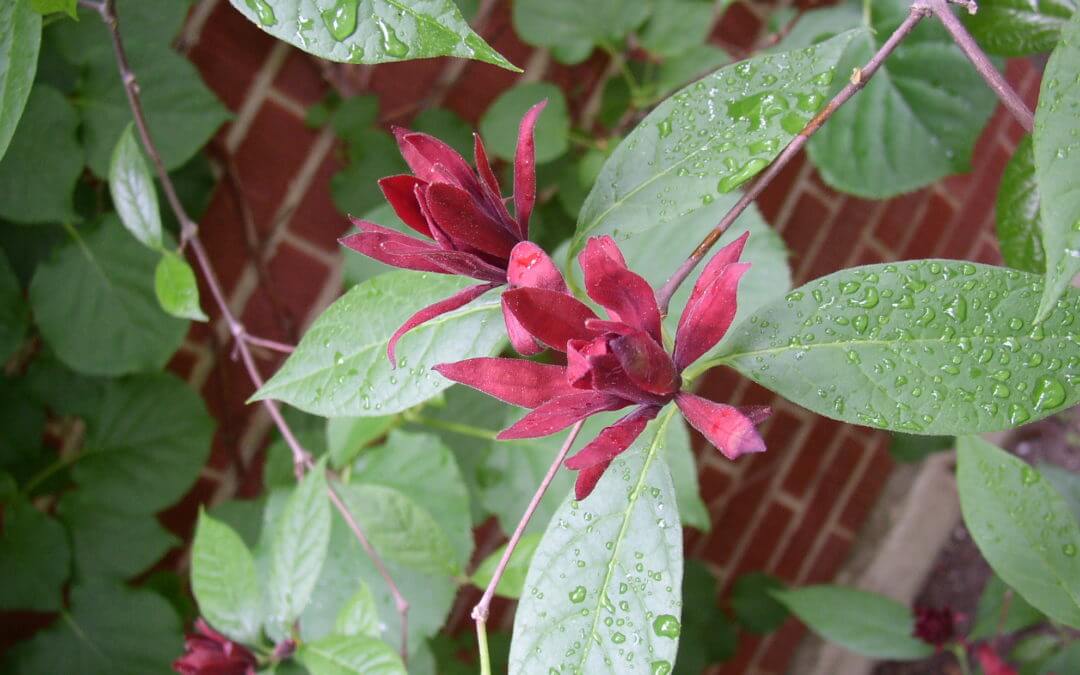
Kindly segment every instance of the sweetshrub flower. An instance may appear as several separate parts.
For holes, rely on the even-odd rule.
[[[172,666],[175,671],[184,675],[255,675],[257,663],[255,656],[243,646],[230,640],[210,627],[202,618],[195,621],[196,632],[185,637],[185,655],[173,662]]]
[[[917,608],[915,612],[915,624],[913,635],[923,641],[940,649],[955,638],[955,624],[956,618],[954,613],[949,607],[939,609],[931,608]]]
[[[607,428],[566,462],[568,468],[579,471],[574,491],[579,501],[589,495],[614,458],[627,449],[667,402],[674,402],[687,420],[730,460],[747,453],[764,451],[765,445],[754,426],[769,414],[768,408],[758,407],[743,410],[710,401],[682,390],[681,371],[706,353],[723,337],[735,316],[737,284],[750,265],[739,261],[748,233],[717,253],[701,273],[678,325],[672,355],[662,345],[661,316],[653,290],[645,279],[630,270],[612,238],[592,237],[579,257],[588,296],[608,311],[606,320],[568,293],[537,287],[516,288],[503,293],[504,306],[536,341],[566,354],[566,366],[542,364],[520,359],[476,358],[434,367],[445,377],[532,411],[497,436],[501,439],[533,438],[551,434],[593,414],[633,406],[635,410]]]
[[[403,223],[430,241],[418,239],[364,220],[349,218],[361,231],[342,238],[339,243],[390,266],[419,271],[466,276],[482,281],[415,313],[391,336],[386,353],[393,363],[396,343],[408,331],[438,316],[460,308],[491,289],[509,283],[511,287],[533,286],[566,292],[566,287],[557,269],[540,247],[528,242],[529,222],[536,198],[534,127],[546,101],[534,105],[524,116],[520,124],[514,164],[514,216],[510,215],[480,136],[474,135],[475,172],[460,154],[433,136],[398,128],[393,131],[403,157],[413,173],[387,177],[378,181],[382,192]],[[504,308],[507,331],[514,347],[522,354],[536,354],[542,349]]]

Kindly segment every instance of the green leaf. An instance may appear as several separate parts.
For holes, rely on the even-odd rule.
[[[435,107],[422,110],[411,122],[410,128],[416,131],[427,133],[438,138],[452,147],[465,157],[469,157],[473,152],[473,131],[471,125],[454,112],[448,109]]]
[[[1046,318],[1080,269],[1080,194],[1074,179],[1080,170],[1080,142],[1074,134],[1080,117],[1080,13],[1076,13],[1064,29],[1059,46],[1051,54],[1044,73],[1035,118],[1035,126],[1032,137],[1037,188],[1040,198],[1040,227],[1046,263],[1046,284],[1038,314],[1040,320]]]
[[[158,302],[163,310],[174,317],[206,322],[208,318],[201,309],[197,281],[193,270],[186,260],[172,251],[164,250],[155,270],[155,292]]]
[[[23,381],[0,378],[0,427],[4,430],[0,437],[0,466],[11,473],[18,480],[25,481],[42,469],[45,461],[42,449],[44,431],[47,418],[43,405],[36,400],[34,389]]]
[[[546,99],[547,104],[537,121],[535,129],[535,159],[537,164],[542,164],[553,160],[564,154],[569,146],[570,120],[566,101],[561,89],[551,83],[536,82],[516,85],[502,93],[485,112],[480,121],[480,132],[488,151],[495,156],[513,162],[517,145],[519,126],[524,115],[534,104]]]
[[[6,255],[0,249],[0,363],[5,363],[22,345],[29,327],[29,313],[20,284],[13,271]]]
[[[269,595],[269,622],[267,628],[273,637],[290,634],[292,623],[301,615],[308,603],[327,555],[331,525],[331,517],[325,468],[325,458],[310,470],[289,498],[274,533],[267,591]]]
[[[4,156],[21,117],[30,93],[36,70],[41,37],[41,16],[33,11],[29,0],[15,0],[0,7],[0,159]]]
[[[1024,665],[1033,665],[1046,660],[1056,652],[1061,647],[1061,638],[1056,635],[1044,633],[1026,636],[1019,640],[1009,652],[1009,659]]]
[[[405,172],[406,166],[392,137],[380,129],[366,129],[349,141],[349,164],[331,178],[331,195],[338,210],[346,214],[364,214],[385,202],[377,182],[380,178]]]
[[[1068,470],[1051,464],[1039,463],[1037,467],[1040,474],[1050,482],[1065,500],[1074,516],[1080,522],[1080,476]]]
[[[816,280],[763,307],[732,330],[719,357],[693,365],[686,375],[691,378],[715,365],[727,365],[802,406],[829,417],[874,427],[923,434],[950,435],[1007,429],[1046,416],[1080,401],[1076,378],[1080,376],[1080,345],[1071,322],[1080,309],[1080,291],[1069,291],[1067,303],[1040,326],[1032,323],[1041,285],[1040,277],[1008,269],[953,261],[924,260],[847,269]]]
[[[670,672],[679,644],[683,556],[681,530],[673,485],[661,454],[664,424],[675,412],[671,406],[650,433],[646,431],[632,448],[615,459],[591,495],[580,504],[569,495],[552,519],[534,555],[516,613],[510,659],[510,674],[544,671],[601,673]]]
[[[82,675],[163,675],[170,672],[169,664],[183,653],[182,627],[174,610],[164,598],[149,590],[131,588],[98,580],[86,580],[75,585],[70,592],[70,610],[65,612],[47,629],[36,634],[30,641],[19,644],[12,652],[10,661],[18,675],[38,675],[42,673],[78,673]]]
[[[1034,469],[1018,458],[976,437],[959,438],[957,479],[964,522],[983,555],[997,574],[1029,602],[1052,619],[1074,627],[1080,626],[1080,560],[1076,557],[1080,544],[1080,528],[1063,497]]]
[[[378,613],[374,598],[368,585],[361,579],[359,589],[345,604],[338,614],[335,626],[335,633],[345,636],[359,635],[378,638],[381,632]]]
[[[87,488],[68,492],[61,497],[58,508],[58,515],[68,529],[72,547],[75,572],[80,579],[108,579],[119,583],[145,571],[159,561],[172,548],[182,543],[180,539],[165,529],[152,514],[143,512],[142,506],[121,496],[110,502]]]
[[[762,170],[800,130],[824,102],[833,82],[836,63],[856,33],[850,32],[817,46],[790,52],[760,56],[721,69],[676,93],[653,110],[622,142],[607,161],[581,211],[570,251],[571,257],[584,247],[587,237],[608,233],[621,241],[650,228],[686,227],[695,230],[704,223],[715,224],[725,211],[718,196],[730,192]]]
[[[1059,41],[1063,28],[1077,8],[1077,4],[1072,0],[1038,0],[1031,2],[1024,0],[984,0],[978,4],[978,11],[973,14],[961,13],[964,23],[982,47],[991,54],[1010,57],[1031,55],[1052,50]]]
[[[363,3],[358,0],[336,0],[322,8],[300,0],[229,0],[236,9],[267,33],[300,49],[330,61],[371,64],[446,56],[475,59],[517,72],[522,72],[494,50],[471,29],[452,0],[370,0]]]
[[[889,451],[894,460],[904,463],[916,463],[935,453],[950,450],[955,447],[955,436],[930,436],[899,433],[893,433]]]
[[[541,540],[541,533],[536,532],[522,536],[512,554],[496,588],[496,594],[502,597],[516,599],[521,596],[525,583],[527,573],[536,550]],[[485,589],[494,577],[495,571],[505,552],[507,544],[503,544],[482,561],[472,575],[472,582],[481,589]]]
[[[671,473],[680,516],[683,525],[692,527],[707,533],[711,528],[710,514],[700,495],[697,467],[693,451],[688,427],[681,415],[677,415],[666,427],[663,455]]]
[[[685,52],[692,47],[705,43],[713,24],[714,9],[713,4],[696,0],[656,0],[652,15],[639,36],[641,46],[651,53],[664,57],[676,56]]]
[[[688,559],[684,562],[682,624],[678,654],[674,671],[675,675],[700,675],[711,664],[732,659],[737,651],[738,641],[738,631],[736,625],[717,605],[717,582],[705,564],[698,560]]]
[[[1025,599],[1010,588],[995,574],[990,575],[979,599],[972,627],[967,638],[973,642],[989,639],[999,635],[1007,635],[1024,629],[1044,621],[1046,617],[1041,612],[1030,605]]]
[[[1080,642],[1072,642],[1043,665],[1038,673],[1048,675],[1064,673],[1080,672]]]
[[[773,592],[774,596],[814,632],[829,641],[871,658],[898,660],[918,660],[934,654],[933,647],[913,637],[914,617],[908,608],[893,600],[877,594],[836,586],[820,585]]]
[[[109,186],[113,202],[123,224],[142,244],[154,250],[163,248],[161,219],[156,189],[148,166],[143,156],[141,146],[135,135],[133,122],[127,125],[119,138],[112,153],[109,170]]]
[[[78,21],[77,10],[78,0],[31,0],[31,4],[34,11],[43,15],[59,12],[65,13]]]
[[[217,630],[237,641],[250,644],[258,641],[262,616],[261,611],[261,599],[254,561],[250,552],[238,534],[228,525],[200,512],[191,551],[191,585],[202,616]]]
[[[474,543],[470,516],[469,493],[451,450],[434,435],[411,433],[395,430],[390,433],[385,444],[362,455],[355,464],[352,482],[367,485],[378,485],[394,489],[407,497],[431,516],[441,529],[453,550],[453,559],[458,569],[464,568],[471,557]]]
[[[780,628],[789,615],[788,608],[774,597],[777,591],[783,591],[786,587],[784,583],[775,577],[762,572],[751,572],[740,576],[735,582],[732,589],[730,599],[731,608],[738,622],[750,632],[758,634],[767,634]]]
[[[1003,173],[996,203],[996,224],[999,247],[1007,266],[1042,275],[1045,270],[1045,255],[1040,230],[1040,200],[1036,182],[1033,149],[1030,136],[1025,136],[1017,146]]]
[[[656,78],[652,85],[656,97],[663,98],[680,88],[731,62],[730,56],[722,49],[710,44],[693,45],[681,54],[664,60],[657,69]]]
[[[397,422],[397,416],[382,416],[380,417],[340,417],[327,419],[326,428],[327,443],[331,466],[337,470],[350,464],[368,444],[386,434]]]
[[[550,48],[556,59],[569,64],[579,63],[587,58],[595,46],[619,42],[646,20],[652,10],[648,0],[591,0],[587,4],[573,0],[516,0],[513,4],[513,22],[516,33],[525,41],[533,46]]]
[[[79,122],[78,113],[61,93],[46,84],[38,84],[31,92],[22,118],[0,164],[0,217],[19,223],[72,222],[80,219],[73,207],[72,198],[84,165],[83,152],[77,136]]]
[[[0,535],[0,575],[5,581],[0,588],[0,610],[58,611],[63,606],[62,587],[69,575],[70,551],[67,539],[62,525],[39,511],[26,501],[16,501],[4,506],[3,531]]]
[[[253,399],[279,399],[309,413],[325,416],[380,416],[398,412],[427,400],[452,384],[431,370],[432,365],[496,353],[503,343],[505,334],[498,295],[490,293],[454,312],[443,315],[409,332],[397,344],[398,369],[392,368],[385,350],[390,336],[411,314],[476,282],[452,277],[400,270],[373,278],[346,292],[317,319],[279,371],[254,395]]]
[[[399,657],[390,646],[380,640],[365,636],[347,636],[333,635],[317,641],[303,644],[296,657],[308,668],[311,675],[406,675],[406,671]]]
[[[161,369],[182,342],[187,330],[187,322],[166,316],[158,306],[152,286],[156,256],[133,239],[114,216],[107,216],[100,225],[88,232],[72,230],[76,239],[60,248],[53,257],[38,267],[30,286],[29,297],[36,321],[45,340],[65,364],[79,372],[96,375],[116,375]]]
[[[996,99],[939,21],[931,21],[920,24],[897,48],[859,94],[839,109],[808,143],[809,156],[827,183],[841,191],[869,198],[885,198],[926,186],[945,176],[969,170],[973,146],[994,108]],[[874,0],[869,6],[866,24],[846,50],[838,72],[847,74],[864,65],[908,14],[910,3],[905,0]]]

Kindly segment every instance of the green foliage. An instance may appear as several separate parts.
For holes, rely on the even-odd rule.
[[[1061,42],[1051,55],[1045,71],[1035,116],[1035,127],[1032,137],[1037,190],[1040,197],[1040,229],[1045,253],[1046,283],[1038,314],[1038,320],[1046,320],[1080,268],[1080,191],[1076,191],[1074,178],[1080,170],[1080,148],[1075,132],[1080,115],[1080,13],[1076,13],[1063,30]]]
[[[528,109],[538,102],[546,100],[547,105],[538,119],[535,130],[535,159],[538,164],[550,162],[567,152],[570,123],[566,100],[561,90],[554,84],[539,82],[518,85],[507,90],[494,101],[484,114],[480,122],[480,133],[489,152],[495,156],[508,160],[514,160],[520,122]]]
[[[535,552],[541,541],[541,533],[535,532],[522,536],[514,550],[495,590],[497,595],[508,598],[516,599],[520,597],[524,588],[527,573],[532,561]],[[505,543],[486,557],[476,569],[471,578],[473,583],[481,589],[486,588],[493,578],[496,569],[506,549]]]
[[[41,16],[32,10],[31,0],[13,0],[0,7],[0,96],[0,159],[5,156],[30,94],[37,66],[41,37]]]
[[[1080,521],[1080,476],[1063,468],[1041,462],[1037,467],[1039,473],[1051,483],[1057,491],[1065,500],[1074,517]]]
[[[1076,557],[1080,546],[1080,527],[1065,500],[1036,470],[1021,460],[976,437],[964,437],[959,440],[957,478],[964,521],[981,552],[1001,579],[1019,593],[1032,605],[1054,620],[1074,627],[1080,624],[1080,560]]]
[[[582,3],[575,0],[517,0],[513,5],[513,24],[518,35],[531,45],[550,48],[555,58],[564,63],[572,64],[584,61],[596,46],[616,45],[645,21],[651,9],[649,0],[593,0],[588,3]]]
[[[1070,324],[1080,302],[1080,292],[1070,291],[1062,307],[1040,325],[1034,325],[1035,300],[1042,292],[1039,277],[1012,270],[968,263],[931,260],[868,266],[838,272],[814,281],[767,305],[737,326],[716,359],[698,363],[688,377],[715,365],[729,365],[759,383],[822,415],[877,428],[923,434],[962,434],[1005,429],[1052,414],[1080,400],[1080,392],[1073,384],[1080,371],[1080,350]]]
[[[471,157],[473,153],[473,131],[468,123],[451,110],[443,108],[426,108],[418,113],[409,126],[413,130],[430,134],[448,144],[465,157]]]
[[[374,638],[378,638],[381,632],[377,608],[369,586],[361,580],[359,590],[345,603],[338,615],[335,625],[335,632],[344,636],[357,635],[363,635]]]
[[[56,611],[62,607],[61,586],[69,576],[70,550],[63,527],[56,521],[43,514],[26,501],[15,501],[4,506],[3,532],[0,536],[0,575],[5,581],[0,590],[0,610]]]
[[[918,462],[935,453],[949,450],[955,447],[956,439],[952,436],[930,436],[901,433],[892,433],[892,438],[889,448],[889,452],[893,459],[899,462],[908,463]]]
[[[342,138],[347,141],[349,164],[331,178],[331,193],[335,204],[342,213],[355,215],[364,213],[384,203],[382,194],[376,183],[380,178],[405,172],[406,166],[400,155],[396,144],[389,134],[379,129],[370,128],[352,132]]]
[[[731,608],[740,625],[752,633],[765,634],[777,630],[789,616],[787,608],[775,599],[775,593],[786,588],[780,580],[768,574],[756,572],[741,575],[733,584],[730,600]]]
[[[254,561],[250,552],[240,537],[231,527],[201,511],[192,544],[191,585],[202,616],[217,630],[235,640],[249,644],[257,641],[262,623],[261,596]]]
[[[670,57],[682,54],[692,48],[705,42],[712,27],[714,10],[713,3],[698,0],[658,0],[654,5],[652,15],[640,35],[641,46],[652,53],[664,57]]]
[[[989,52],[1001,56],[1023,56],[1050,51],[1058,42],[1064,27],[1077,8],[1077,4],[1071,0],[1039,0],[1032,2],[1021,0],[983,0],[979,4],[977,13],[963,15],[964,22],[981,46]]]
[[[1030,136],[1025,136],[1018,145],[1002,176],[996,203],[996,226],[1000,250],[1007,266],[1042,275],[1045,270],[1045,255],[1040,230],[1040,201],[1036,180],[1032,141]]]
[[[908,608],[893,600],[873,593],[836,586],[818,585],[773,592],[774,596],[813,631],[825,639],[858,653],[872,658],[896,660],[912,660],[925,658],[933,654],[933,647],[913,637],[914,617]]]
[[[682,581],[681,531],[673,484],[661,455],[663,427],[662,423],[616,459],[588,499],[579,503],[570,494],[554,515],[534,555],[516,614],[509,673],[535,672],[542,661],[543,668],[599,673],[670,669],[674,663],[681,626],[679,597]],[[660,420],[670,420],[673,408],[661,414]],[[617,663],[607,655],[617,649],[620,655]]]
[[[979,599],[975,616],[968,634],[968,640],[975,641],[989,639],[999,635],[1014,633],[1043,621],[1047,618],[1006,584],[996,574],[992,574],[988,580]]]
[[[19,347],[22,343],[27,333],[29,322],[29,314],[18,279],[16,277],[6,256],[0,249],[0,362],[6,362]]]
[[[315,12],[308,16],[310,6],[299,0],[230,0],[231,4],[253,23],[276,38],[324,59],[339,62],[373,64],[445,56],[454,56],[474,59],[514,71],[520,70],[495,51],[471,29],[452,0],[426,0],[422,2],[408,2],[401,0],[372,0],[363,3],[363,13],[360,0],[337,0],[325,9],[315,8]]]
[[[809,155],[827,183],[842,191],[869,198],[885,198],[920,188],[948,175],[969,170],[973,145],[993,110],[995,98],[941,24],[935,21],[924,21],[896,49],[859,94],[835,112],[808,144]],[[854,24],[862,27],[843,55],[837,71],[846,74],[864,65],[908,14],[910,4],[904,0],[872,0],[868,13],[848,12],[852,24],[832,26],[833,33]],[[838,91],[843,82],[837,81],[833,89]]]
[[[678,654],[673,672],[677,675],[699,675],[711,664],[728,660],[735,656],[738,644],[738,633],[736,625],[716,604],[718,592],[716,580],[704,564],[694,559],[685,560],[682,595],[683,600],[681,633]]]
[[[335,635],[304,644],[299,651],[297,657],[312,675],[406,675],[406,671],[399,657],[386,643],[370,637],[358,635],[348,636],[339,636]]]
[[[368,444],[382,436],[397,423],[396,416],[383,416],[379,417],[340,417],[327,419],[326,437],[331,466],[337,470],[352,463]]]
[[[77,12],[78,0],[31,0],[31,5],[34,11],[44,15],[56,12],[62,12],[77,20],[78,18]]]
[[[135,137],[134,122],[126,126],[113,150],[109,168],[109,185],[114,207],[126,229],[145,246],[153,250],[163,249],[162,228],[158,200],[150,170],[143,156],[139,142]]]
[[[200,306],[198,288],[194,272],[186,260],[176,253],[165,250],[155,269],[154,282],[155,294],[159,304],[164,311],[174,317],[199,321],[209,321]]]

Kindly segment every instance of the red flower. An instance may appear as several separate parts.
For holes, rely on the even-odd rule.
[[[185,655],[172,663],[174,671],[185,675],[255,675],[257,662],[253,654],[240,644],[233,642],[213,629],[201,618],[195,622],[196,633],[187,635],[185,642]]]
[[[508,282],[511,286],[530,285],[566,291],[560,274],[541,249],[527,242],[529,222],[536,198],[534,127],[546,101],[533,105],[521,121],[514,165],[514,217],[509,213],[480,137],[474,134],[475,173],[462,156],[445,143],[429,135],[398,128],[394,131],[401,153],[414,174],[385,177],[378,182],[384,195],[404,223],[430,241],[418,239],[367,221],[349,218],[361,230],[340,240],[343,245],[386,264],[405,269],[471,277],[482,282],[415,313],[392,335],[386,352],[393,363],[396,342],[410,330],[442,314],[458,309],[490,290]],[[515,347],[523,354],[537,353],[539,348],[505,311],[509,336]]]
[[[750,264],[738,262],[748,234],[719,251],[702,272],[679,323],[672,356],[662,347],[661,316],[653,290],[643,278],[630,271],[611,237],[591,238],[579,258],[588,295],[607,310],[608,320],[600,319],[590,308],[567,293],[534,286],[507,290],[503,297],[504,307],[536,341],[567,354],[567,366],[544,365],[525,360],[498,358],[478,358],[436,366],[436,370],[449,379],[471,386],[509,403],[534,409],[499,435],[500,439],[528,438],[549,435],[595,413],[635,406],[633,411],[603,431],[565,464],[579,473],[574,493],[579,500],[588,496],[613,459],[628,448],[665,404],[674,401],[686,419],[730,460],[745,453],[765,451],[764,443],[754,426],[769,414],[768,408],[752,408],[744,411],[681,391],[681,371],[702,356],[724,336],[736,313],[736,286]]]
[[[976,648],[976,657],[985,675],[1018,675],[1018,671],[1007,664],[995,650],[990,645],[983,643]]]
[[[916,617],[913,635],[923,641],[940,649],[955,637],[955,613],[948,607],[940,609],[926,608],[916,608]]]

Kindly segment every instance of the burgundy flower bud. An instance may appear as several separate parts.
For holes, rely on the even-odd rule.
[[[185,655],[172,663],[174,671],[185,675],[255,675],[257,663],[255,656],[243,646],[230,640],[214,630],[202,618],[195,622],[196,633],[187,635],[185,641]]]
[[[953,640],[955,636],[955,614],[949,607],[939,609],[929,608],[917,608],[914,632],[914,636],[939,649]]]

